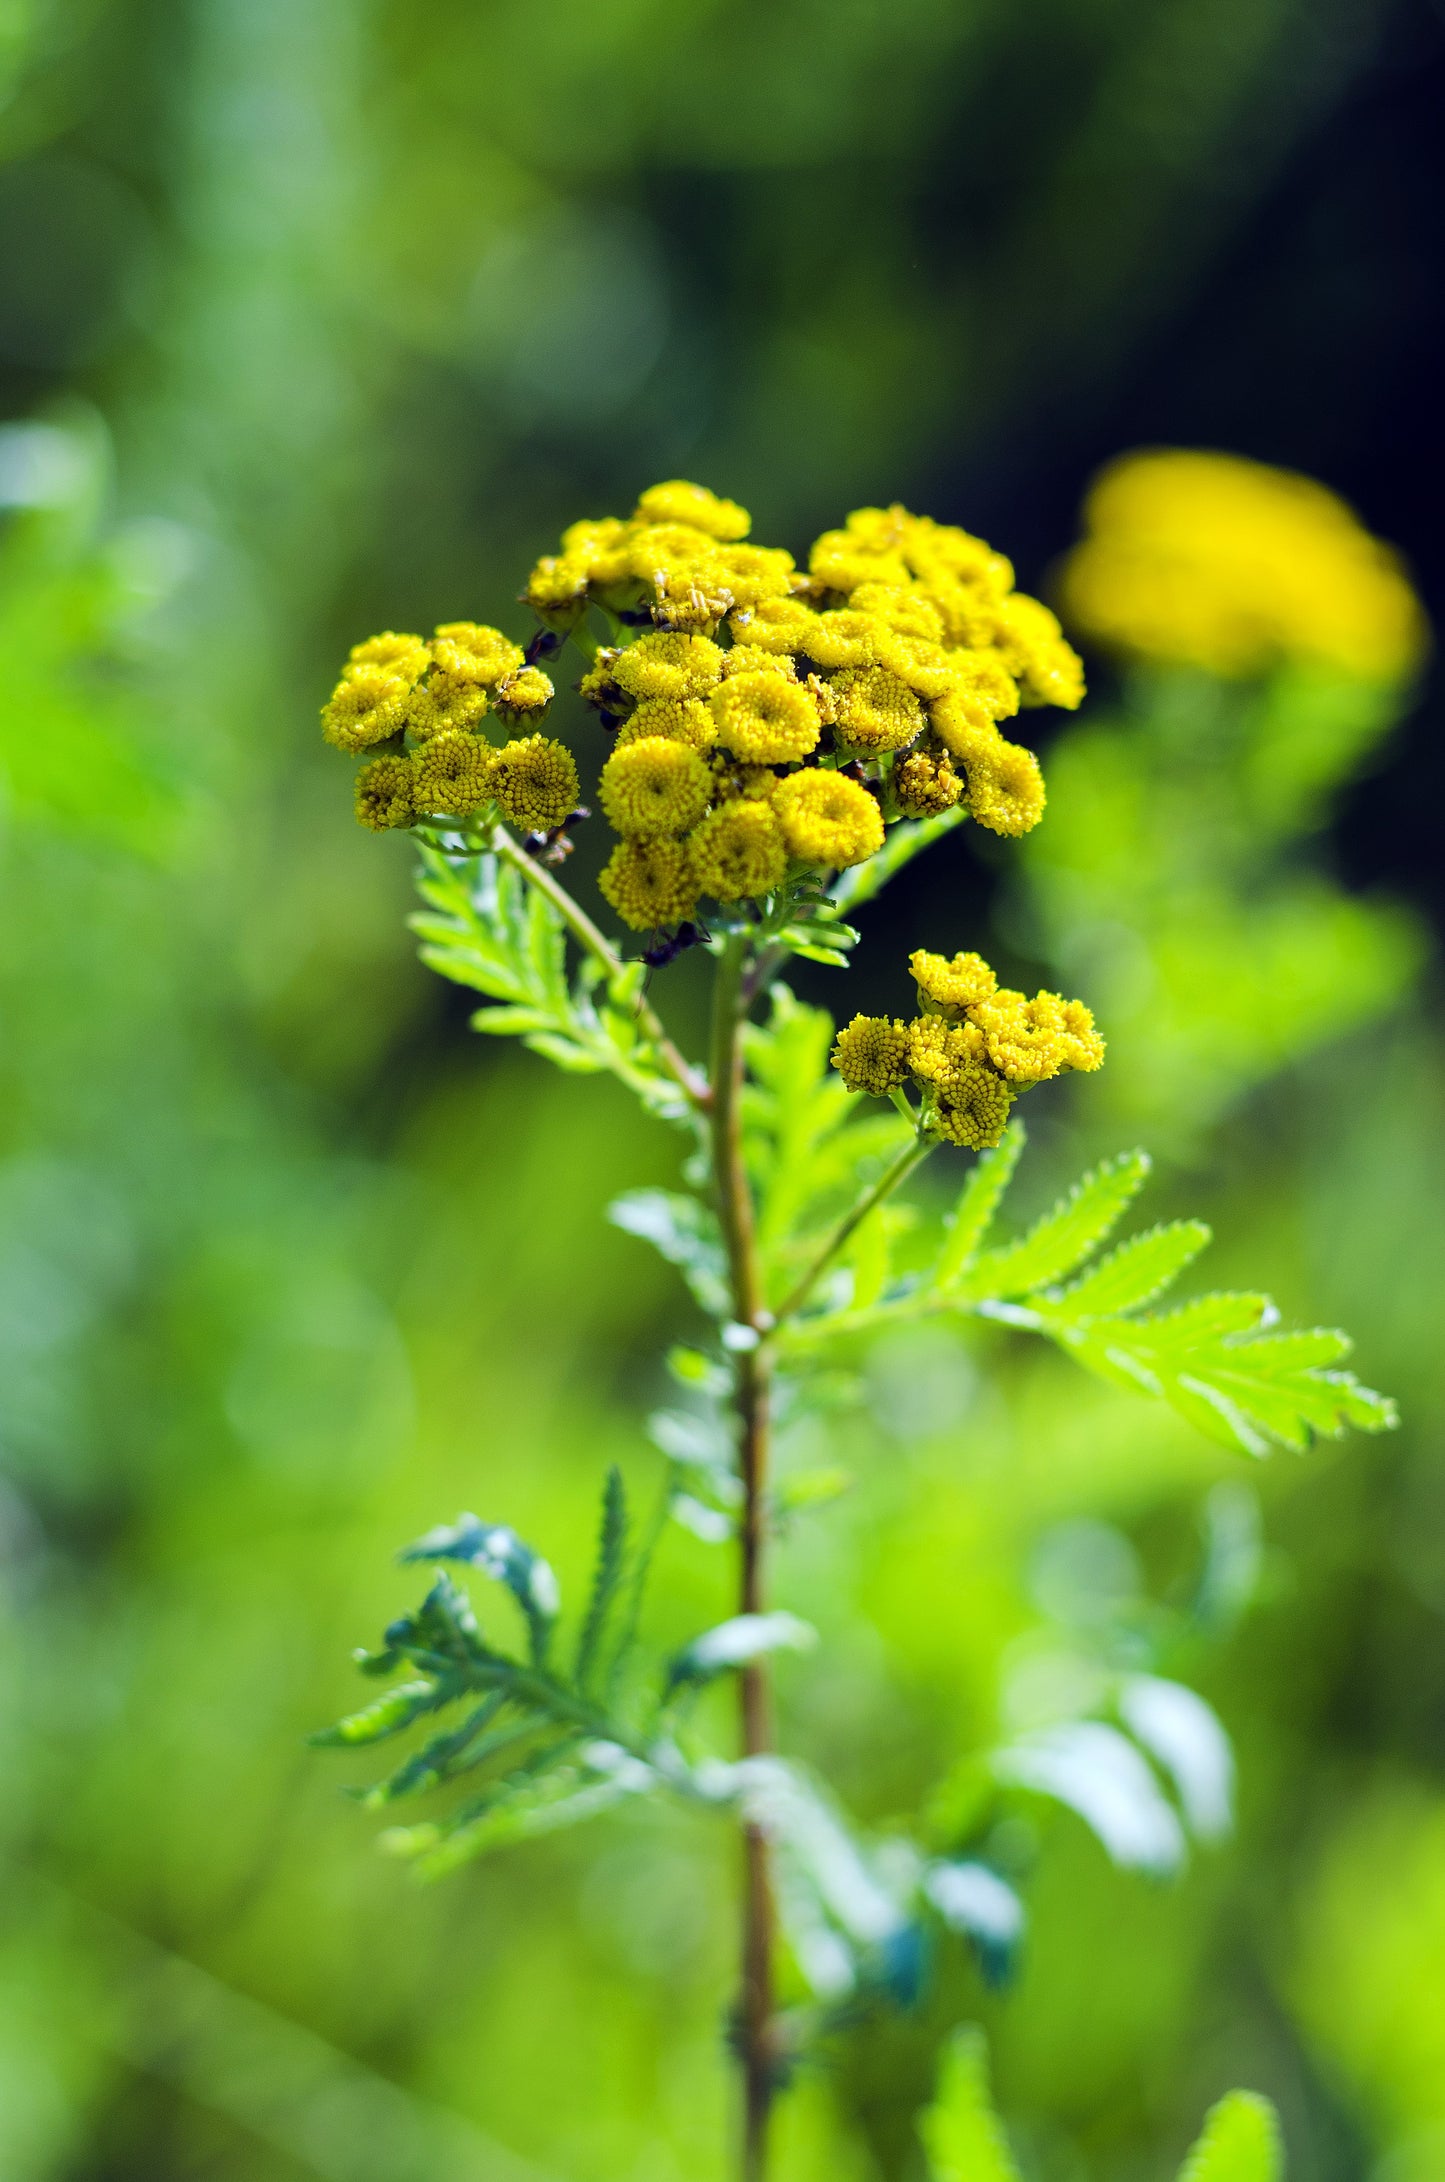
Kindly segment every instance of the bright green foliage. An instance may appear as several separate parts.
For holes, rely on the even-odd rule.
[[[958,2028],[946,2043],[939,2070],[934,2103],[919,2115],[919,2129],[933,2182],[1020,2182],[1020,2175],[990,2095],[986,2047],[982,2032],[971,2026]],[[1248,2091],[1233,2091],[1211,2108],[1202,2132],[1179,2173],[1178,2182],[1281,2182],[1284,2170],[1277,2115],[1270,2101]]]
[[[945,2047],[933,2103],[918,2119],[933,2182],[1020,2182],[1020,2176],[990,2096],[986,2046],[982,2032],[972,2026],[956,2029]]]
[[[1014,1123],[1002,1145],[978,1159],[931,1267],[898,1274],[865,1302],[852,1296],[800,1319],[785,1340],[791,1351],[931,1316],[973,1314],[1045,1335],[1097,1375],[1164,1400],[1209,1436],[1248,1454],[1265,1454],[1273,1443],[1300,1449],[1314,1436],[1336,1436],[1348,1427],[1379,1432],[1396,1423],[1394,1405],[1339,1368],[1350,1349],[1349,1338],[1337,1330],[1281,1331],[1267,1296],[1244,1294],[1206,1296],[1166,1313],[1137,1314],[1167,1289],[1209,1242],[1209,1230],[1195,1220],[1150,1229],[1095,1261],[1069,1286],[1059,1287],[1107,1237],[1149,1174],[1148,1156],[1138,1151],[1105,1163],[1089,1174],[1019,1241],[984,1248],[989,1226],[1023,1145],[1022,1123]]]
[[[1245,2091],[1234,2091],[1218,2102],[1208,2115],[1203,2131],[1180,2172],[1179,2182],[1279,2182],[1284,2166],[1277,2116],[1269,2100]]]
[[[565,1070],[581,1073],[612,1072],[653,1110],[675,1116],[683,1111],[676,1084],[658,1067],[655,1049],[638,1020],[636,1004],[646,972],[642,962],[619,965],[611,977],[590,954],[568,980],[565,925],[553,902],[540,889],[528,886],[512,865],[493,855],[458,856],[423,847],[419,889],[431,909],[412,918],[426,964],[451,981],[479,991],[498,1004],[477,1011],[472,1025],[491,1035],[514,1035]]]
[[[774,1302],[784,1292],[811,1240],[846,1207],[862,1182],[872,1178],[912,1137],[911,1125],[903,1118],[852,1098],[827,1063],[835,1026],[826,1012],[800,1005],[784,985],[776,985],[767,1024],[749,1027],[745,1047],[750,1076],[744,1106],[748,1158],[758,1200],[758,1233]]]

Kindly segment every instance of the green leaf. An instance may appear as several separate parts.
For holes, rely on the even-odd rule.
[[[590,1744],[581,1755],[581,1763],[571,1762],[576,1745],[568,1741],[544,1752],[532,1766],[496,1786],[447,1829],[417,1828],[383,1837],[383,1845],[393,1853],[416,1858],[419,1878],[435,1880],[482,1854],[511,1843],[580,1824],[655,1786],[657,1778],[644,1762],[611,1745]]]
[[[608,1471],[604,1489],[597,1557],[588,1610],[579,1639],[573,1678],[579,1689],[587,1690],[621,1588],[625,1566],[629,1516],[621,1471],[614,1464]]]
[[[1270,2101],[1257,2094],[1239,2090],[1228,2094],[1211,2109],[1201,2135],[1180,2171],[1179,2182],[1278,2182],[1284,2171],[1283,2154],[1277,2115]]]
[[[727,1264],[715,1215],[698,1198],[654,1188],[626,1192],[607,1207],[607,1219],[625,1232],[651,1242],[663,1257],[682,1271],[698,1303],[711,1317],[731,1318],[731,1299],[727,1283]]]
[[[1121,1313],[1143,1306],[1167,1288],[1213,1239],[1210,1228],[1199,1220],[1190,1220],[1161,1225],[1123,1243],[1095,1265],[1057,1299],[1074,1319]]]
[[[698,1636],[672,1661],[668,1679],[670,1689],[691,1682],[705,1682],[720,1673],[781,1649],[804,1651],[817,1643],[817,1632],[807,1623],[786,1611],[737,1615]]]
[[[454,1730],[432,1737],[389,1777],[370,1788],[362,1800],[368,1810],[380,1810],[410,1795],[425,1793],[458,1774],[472,1770],[503,1749],[537,1732],[537,1720],[531,1716],[488,1734],[490,1724],[510,1702],[507,1691],[494,1691]]]
[[[403,1550],[399,1558],[404,1562],[450,1559],[478,1568],[511,1591],[527,1617],[534,1659],[540,1662],[545,1656],[550,1631],[559,1611],[557,1580],[548,1562],[526,1545],[509,1526],[486,1524],[473,1514],[462,1514],[453,1525],[439,1526]]]
[[[455,854],[424,845],[418,887],[428,909],[412,918],[426,964],[447,979],[481,992],[497,1005],[477,1011],[472,1026],[484,1034],[519,1036],[530,1048],[569,1073],[614,1073],[652,1110],[667,1118],[686,1118],[686,1104],[636,1020],[635,1005],[643,965],[629,965],[613,980],[607,1003],[599,1009],[595,995],[604,971],[594,957],[585,955],[569,987],[566,926],[552,900],[496,854]]]
[[[1112,1159],[1084,1177],[1025,1237],[1010,1245],[981,1254],[955,1290],[962,1300],[1002,1299],[1025,1294],[1063,1278],[1109,1233],[1147,1178],[1151,1162],[1142,1149]]]
[[[981,2030],[963,2026],[955,2031],[945,2047],[933,2104],[919,2116],[919,2128],[933,2182],[1022,2182],[990,2097],[986,2047]]]
[[[1302,1451],[1315,1436],[1337,1437],[1350,1427],[1374,1433],[1392,1428],[1398,1420],[1394,1404],[1337,1366],[1351,1351],[1348,1336],[1333,1328],[1284,1333],[1267,1324],[1273,1308],[1260,1296],[1208,1296],[1175,1312],[1138,1318],[1094,1318],[1075,1323],[1067,1301],[1042,1302],[1018,1316],[1054,1338],[1080,1362],[1104,1378],[1157,1395],[1211,1437],[1239,1451],[1260,1457],[1275,1444]]]
[[[945,1240],[932,1276],[935,1286],[949,1288],[967,1271],[991,1224],[999,1204],[1010,1183],[1027,1138],[1022,1121],[1012,1122],[998,1146],[980,1155],[968,1175],[947,1229]]]
[[[418,1718],[453,1701],[458,1693],[457,1685],[433,1680],[407,1683],[387,1693],[366,1708],[307,1738],[314,1747],[357,1747],[369,1745],[404,1731]]]

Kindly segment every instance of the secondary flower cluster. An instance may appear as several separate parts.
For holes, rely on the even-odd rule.
[[[579,784],[574,758],[563,744],[534,732],[494,747],[481,724],[492,714],[510,724],[531,725],[543,719],[555,693],[551,680],[496,628],[464,622],[441,625],[430,641],[389,631],[353,647],[341,678],[322,714],[324,735],[346,753],[380,752],[357,775],[357,818],[375,830],[411,826],[427,816],[465,820],[495,802],[510,821],[528,833],[550,833],[560,827],[578,804]]]
[[[1427,635],[1419,604],[1394,552],[1364,530],[1345,503],[1311,479],[1235,457],[1193,451],[1163,450],[1127,456],[1104,470],[1086,502],[1087,534],[1065,563],[1064,595],[1070,619],[1082,632],[1128,655],[1198,667],[1228,677],[1258,675],[1286,661],[1312,662],[1364,679],[1392,681],[1418,664]]]
[[[539,733],[555,688],[535,661],[572,635],[592,662],[579,687],[616,740],[600,777],[600,807],[619,839],[599,883],[620,917],[639,932],[678,927],[705,897],[718,904],[758,903],[806,872],[832,872],[868,859],[893,821],[962,809],[1000,835],[1026,832],[1041,816],[1045,791],[1035,755],[1000,732],[1022,705],[1079,704],[1082,669],[1047,607],[1014,590],[1011,564],[979,539],[898,508],[860,510],[815,542],[805,571],[784,550],[747,544],[748,512],[699,486],[677,481],[650,488],[629,519],[578,522],[532,572],[524,597],[545,626],[528,652],[488,625],[447,623],[430,640],[388,632],[355,647],[323,712],[324,733],[337,748],[369,758],[357,779],[357,817],[375,829],[480,819],[491,807],[530,836],[556,835],[577,810],[579,778],[567,747]],[[526,730],[497,748],[486,731],[493,717]],[[594,609],[615,641],[598,648]]]
[[[910,1081],[921,1090],[923,1125],[950,1142],[983,1150],[1001,1140],[1014,1098],[1039,1083],[1068,1070],[1095,1071],[1103,1064],[1105,1047],[1085,1004],[1043,991],[1032,997],[999,986],[994,971],[978,954],[960,953],[951,958],[919,949],[909,958],[921,1011],[912,1022],[858,1014],[837,1036],[831,1059],[849,1089],[886,1097],[901,1092]]]

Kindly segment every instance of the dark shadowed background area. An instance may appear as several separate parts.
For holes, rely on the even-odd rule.
[[[394,1548],[466,1505],[535,1536],[576,1598],[598,1478],[614,1458],[646,1489],[658,1345],[690,1322],[656,1266],[601,1216],[618,1186],[670,1178],[673,1146],[603,1088],[471,1036],[466,1000],[413,961],[407,844],[362,834],[315,715],[352,640],[468,615],[527,630],[515,597],[529,564],[578,515],[626,512],[648,482],[692,476],[753,508],[756,537],[797,551],[854,505],[895,500],[988,536],[1046,594],[1097,466],[1144,443],[1222,448],[1318,476],[1403,553],[1437,627],[1442,615],[1445,14],[1424,0],[775,0],[773,5],[646,0],[20,0],[0,27],[0,2166],[8,2182],[708,2181],[727,2170],[720,2006],[730,1972],[726,1843],[678,1816],[617,1820],[414,1891],[339,1786],[361,1769],[304,1751],[304,1733],[353,1701],[348,1653],[414,1593]],[[1445,1482],[1442,1456],[1441,1052],[1429,1007],[1442,892],[1439,669],[1286,830],[1214,841],[1208,740],[1181,756],[1092,658],[1090,707],[1041,719],[1051,809],[1037,837],[924,860],[872,912],[846,1001],[823,968],[798,985],[834,1010],[897,1004],[904,949],[983,945],[1022,975],[1075,980],[1114,1041],[1109,1071],[1040,1111],[1027,1210],[1093,1155],[1143,1139],[1160,1159],[1150,1216],[1201,1210],[1219,1231],[1209,1281],[1271,1286],[1289,1318],[1351,1326],[1363,1376],[1401,1397],[1405,1429],[1251,1467],[1004,1337],[869,1358],[876,1426],[847,1442],[855,1489],[784,1548],[779,1589],[826,1639],[782,1678],[786,1731],[873,1827],[912,1811],[958,1750],[988,1745],[1058,1617],[1060,1566],[1086,1619],[1184,1595],[1206,1503],[1263,1539],[1251,1612],[1187,1666],[1237,1740],[1239,1831],[1166,1887],[1113,1868],[1077,1820],[1044,1816],[1017,1848],[1033,1921],[1019,1977],[991,1992],[962,1954],[941,1960],[919,2003],[839,2048],[791,2094],[780,2168],[790,2182],[917,2182],[913,2121],[948,2023],[987,2022],[1000,2096],[1032,2182],[1138,2182],[1170,2172],[1207,2099],[1240,2080],[1281,2102],[1296,2182],[1431,2182],[1445,2164]],[[1227,1066],[1206,1081],[1191,1061],[1222,981],[1153,987],[1131,972],[1167,935],[1176,844],[1247,963],[1261,901],[1289,905],[1293,966],[1238,1007]],[[659,1632],[682,1637],[724,1609],[710,1549],[678,1533],[660,1579]],[[1094,827],[1126,869],[1091,868],[1089,945],[1062,920]],[[1106,748],[1152,785],[1131,818],[1091,787]],[[693,1035],[696,984],[684,962],[656,994]]]

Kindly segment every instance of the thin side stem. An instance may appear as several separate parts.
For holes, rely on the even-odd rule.
[[[715,991],[712,1063],[712,1154],[719,1217],[727,1250],[735,1321],[760,1336],[763,1318],[752,1200],[742,1157],[740,1102],[743,1076],[742,1031],[750,996],[745,938],[731,938],[719,961]],[[765,2182],[769,2117],[776,2087],[778,2061],[774,1965],[776,1920],[769,1842],[761,1828],[744,1823],[740,1983],[737,2036],[743,2079],[742,2182]],[[765,1611],[766,1497],[770,1423],[770,1361],[760,1341],[736,1353],[734,1390],[742,1498],[738,1610],[748,1615]],[[771,1700],[766,1668],[757,1660],[740,1669],[740,1743],[743,1757],[757,1757],[773,1748]]]
[[[774,1325],[780,1325],[795,1315],[805,1302],[818,1281],[868,1215],[888,1197],[921,1163],[935,1147],[936,1139],[919,1134],[904,1147],[879,1178],[859,1199],[833,1230],[810,1265],[775,1313]]]
[[[529,855],[500,823],[493,828],[488,846],[552,903],[581,946],[601,965],[610,980],[621,976],[627,966],[592,919],[546,867]],[[659,1015],[644,997],[637,1001],[637,1017],[666,1068],[695,1110],[706,1110],[711,1102],[711,1089],[686,1060],[667,1033]]]

